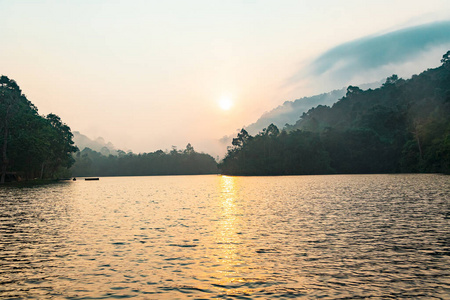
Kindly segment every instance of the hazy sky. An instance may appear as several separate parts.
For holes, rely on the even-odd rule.
[[[314,1],[194,1],[11,1],[0,0],[0,73],[16,80],[30,101],[38,107],[41,114],[56,113],[73,129],[93,138],[101,136],[118,148],[142,152],[169,149],[173,145],[183,148],[189,142],[198,150],[212,151],[209,143],[255,121],[263,113],[287,101],[345,86],[380,79],[395,73],[407,77],[425,68],[437,66],[450,41],[435,41],[425,45],[420,40],[397,51],[395,55],[381,57],[379,65],[369,66],[362,64],[370,47],[356,46],[374,39],[384,53],[397,38],[387,33],[423,24],[450,20],[450,1],[446,0]],[[219,104],[221,99],[230,99],[233,105],[225,111]],[[329,67],[323,66],[330,54],[338,63]],[[399,51],[407,52],[403,60],[398,56]]]

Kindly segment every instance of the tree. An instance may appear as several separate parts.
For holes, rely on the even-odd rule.
[[[241,148],[252,138],[245,129],[242,128],[240,132],[238,133],[237,138],[233,138],[232,142],[233,143],[231,144],[237,148]]]
[[[190,155],[188,154],[193,154],[195,152],[193,146],[189,143],[188,143],[185,150],[184,149],[184,153]]]
[[[42,169],[44,169],[44,164],[47,164],[50,168],[50,175],[53,177],[60,167],[65,168],[70,168],[74,162],[72,155],[75,152],[79,149],[74,145],[73,138],[73,134],[72,134],[69,126],[61,121],[60,117],[54,114],[49,114],[46,118],[49,123],[51,127],[50,136],[50,147],[48,155],[46,160],[42,164]],[[43,170],[41,173],[41,178],[43,175]]]
[[[6,76],[0,76],[0,116],[1,120],[0,129],[2,132],[2,162],[0,184],[5,182],[7,168],[9,163],[8,154],[8,142],[10,138],[10,133],[11,127],[15,125],[16,128],[20,127],[20,117],[22,113],[31,110],[31,113],[35,113],[36,109],[26,98],[15,81],[10,79]]]
[[[274,136],[274,137],[278,136],[280,132],[277,126],[272,123],[267,127],[267,129],[265,131],[265,135],[270,136]]]
[[[392,76],[388,77],[387,78],[384,84],[382,85],[384,86],[393,85],[399,81],[399,79],[398,75],[394,74]]]
[[[46,117],[40,116],[36,108],[25,96],[15,81],[5,76],[0,76],[0,129],[1,161],[1,170],[0,183],[4,183],[6,178],[6,173],[8,170],[19,172],[21,176],[26,178],[45,177],[55,177],[61,168],[66,170],[74,162],[71,154],[77,150],[72,140],[73,136],[68,126],[62,122],[60,118],[54,114],[50,114]]]
[[[450,49],[448,52],[444,54],[442,59],[441,60],[442,65],[445,67],[450,67]]]
[[[350,96],[359,94],[363,92],[360,88],[356,86],[350,86],[352,85],[348,86],[346,94],[346,97],[349,97]]]

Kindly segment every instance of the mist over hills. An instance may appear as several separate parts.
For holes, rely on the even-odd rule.
[[[79,149],[81,151],[85,149],[85,148],[89,148],[95,151],[99,152],[104,155],[107,156],[111,154],[113,155],[117,155],[118,151],[111,142],[107,142],[101,137],[96,138],[95,140],[91,139],[85,135],[80,133],[79,131],[74,131],[73,134],[74,135],[73,139],[75,143],[75,144]]]
[[[256,122],[244,127],[249,134],[254,135],[272,123],[281,129],[287,124],[295,124],[302,115],[310,109],[319,105],[331,106],[344,96],[349,85],[357,86],[363,90],[379,88],[384,82],[385,78],[395,73],[401,77],[408,78],[437,63],[442,55],[450,45],[450,20],[432,22],[367,36],[338,45],[321,54],[308,65],[304,67],[287,81],[291,84],[297,84],[308,77],[308,85],[314,86],[319,82],[322,86],[325,81],[331,89],[344,87],[330,92],[309,97],[305,97],[292,101],[287,101],[270,111],[263,114]],[[221,139],[229,144],[231,140],[228,136]],[[374,82],[367,84],[356,84],[360,82]]]
[[[280,128],[284,128],[287,124],[292,125],[296,123],[302,115],[302,114],[319,105],[331,106],[346,95],[347,87],[343,87],[342,89],[336,90],[312,96],[304,97],[291,101],[286,101],[281,105],[265,113],[255,122],[243,127],[249,134],[254,135],[259,133],[262,129],[266,128],[271,124],[273,124]],[[226,147],[230,145],[232,140],[236,135],[236,133],[222,137],[219,141],[223,148],[222,153],[223,155],[226,151]],[[385,80],[381,80],[376,82],[357,85],[363,89],[379,88]]]
[[[286,101],[281,105],[265,113],[255,122],[245,127],[249,134],[256,134],[264,128],[265,128],[272,123],[278,127],[284,127],[285,124],[290,124],[295,123],[302,114],[310,109],[319,105],[331,105],[333,104],[345,95],[345,88],[338,90],[334,90],[330,92],[303,98],[297,99],[293,101]]]
[[[363,82],[373,82],[389,76],[395,73],[401,77],[407,78],[431,66],[436,66],[441,56],[450,46],[450,21],[439,21],[370,35],[338,45],[321,54],[311,61],[301,65],[301,69],[283,82],[287,86],[294,87],[295,94],[291,97],[282,96],[283,100],[306,95],[304,91],[329,92],[301,98],[285,102],[261,115],[257,120],[246,120],[239,123],[220,139],[215,136],[204,136],[200,138],[194,134],[189,138],[189,142],[202,152],[206,152],[216,157],[223,157],[232,140],[243,126],[253,136],[272,123],[281,129],[287,124],[294,125],[302,114],[319,105],[331,106],[344,96],[349,85],[355,85],[364,90],[380,87],[384,80],[370,84],[357,84]],[[108,154],[107,150],[114,154],[116,149],[100,138],[93,140],[85,139],[81,140],[75,137],[76,142],[81,151],[85,146],[100,152],[104,146],[104,154]],[[160,148],[166,149],[175,144],[179,148],[184,147],[186,142],[180,143],[185,137],[180,138],[176,130],[171,136],[172,140],[152,147],[142,151],[153,151]],[[118,145],[119,141],[111,135],[106,137]]]
[[[443,55],[441,67],[427,70],[408,79],[403,79],[394,74],[379,88],[366,90],[353,86],[349,86],[345,96],[331,106],[320,105],[303,114],[296,123],[281,130],[272,124],[253,137],[244,129],[234,138],[226,156],[219,166],[223,173],[229,175],[265,175],[338,174],[431,173],[450,173],[450,91],[450,50]]]
[[[272,123],[281,128],[288,124],[290,125],[295,124],[303,113],[319,105],[325,105],[330,106],[334,104],[346,94],[346,86],[344,88],[313,96],[304,97],[291,101],[286,101],[281,105],[263,114],[256,122],[244,127],[251,135],[256,134]],[[73,140],[80,151],[89,148],[106,156],[110,155],[118,155],[121,150],[117,149],[111,142],[107,142],[103,137],[99,137],[92,139],[78,131],[73,131]],[[223,137],[219,141],[219,146],[213,146],[217,141],[198,143],[208,150],[206,152],[214,156],[221,156],[226,153],[226,149],[231,143],[236,134],[234,133]],[[379,87],[383,81],[359,85],[362,89],[374,88]],[[132,150],[128,150],[124,152],[129,152]]]
[[[431,66],[438,66],[441,55],[449,49],[450,43],[450,20],[446,20],[417,25],[386,32],[370,35],[338,45],[321,54],[307,65],[301,67],[295,75],[290,78],[288,82],[295,85],[304,80],[308,80],[308,86],[323,86],[324,82],[332,88],[351,85],[356,82],[371,82],[380,78],[386,78],[394,73],[401,77],[406,78],[419,73]]]
[[[271,124],[273,124],[282,129],[287,124],[293,124],[299,119],[302,114],[310,109],[319,105],[325,105],[330,106],[334,104],[346,94],[347,86],[339,90],[334,90],[330,92],[312,96],[299,98],[293,101],[286,101],[281,105],[262,115],[256,122],[244,127],[250,135],[256,134]],[[365,89],[380,87],[383,81],[376,82],[358,85],[360,88]]]

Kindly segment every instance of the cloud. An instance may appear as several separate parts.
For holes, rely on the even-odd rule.
[[[391,74],[403,72],[402,76],[409,76],[426,68],[435,66],[429,64],[439,60],[450,45],[450,21],[441,21],[407,28],[383,34],[369,36],[342,44],[329,50],[318,57],[305,68],[289,80],[292,84],[304,80],[315,80],[319,78],[337,86],[348,84],[353,80],[363,80],[355,83],[361,83],[380,79]],[[440,57],[433,57],[439,52]]]

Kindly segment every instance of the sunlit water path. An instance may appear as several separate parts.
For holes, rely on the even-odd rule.
[[[372,297],[376,299],[399,298],[450,299],[450,177],[438,175],[361,175],[262,177],[230,177],[214,176],[186,176],[103,178],[98,181],[79,181],[31,187],[0,187],[0,298],[78,299],[136,298],[141,299],[280,298],[331,299]]]

